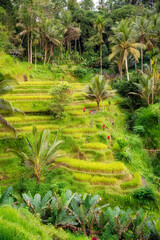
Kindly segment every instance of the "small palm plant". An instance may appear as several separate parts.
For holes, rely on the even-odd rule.
[[[142,79],[141,79],[139,83],[134,83],[137,87],[138,88],[138,92],[130,92],[130,94],[137,95],[138,95],[147,102],[148,105],[150,105],[151,101],[152,90],[153,80],[152,78],[145,74],[144,74]]]
[[[10,102],[2,98],[1,97],[3,95],[13,90],[13,85],[16,84],[16,81],[11,79],[4,79],[4,77],[2,77],[1,81],[0,79],[0,123],[8,130],[12,131],[16,137],[16,131],[14,127],[7,121],[4,118],[1,114],[1,113],[14,114],[19,113],[23,114],[20,110],[13,107]]]
[[[92,82],[91,86],[88,85],[86,89],[85,94],[84,96],[88,99],[92,101],[96,101],[97,103],[97,111],[99,111],[100,102],[108,98],[113,95],[113,91],[108,92],[107,87],[107,83],[105,79],[101,76],[95,76],[92,81]]]
[[[31,167],[34,170],[37,182],[38,185],[39,183],[40,177],[43,171],[52,163],[53,163],[56,158],[60,156],[60,155],[57,150],[60,146],[62,142],[63,141],[57,141],[56,137],[55,140],[51,147],[49,145],[49,130],[43,130],[38,139],[38,131],[36,127],[37,126],[33,126],[32,135],[33,133],[33,142],[27,138],[26,139],[27,147],[25,152],[22,151],[20,152],[14,149],[8,149],[5,151],[10,152],[11,152],[15,154],[26,163],[27,167]]]

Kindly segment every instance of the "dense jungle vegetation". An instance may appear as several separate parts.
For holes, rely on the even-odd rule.
[[[160,0],[80,0],[0,0],[0,240],[107,240],[131,239],[148,240],[160,240],[160,84]]]

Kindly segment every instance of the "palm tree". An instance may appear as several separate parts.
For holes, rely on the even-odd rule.
[[[137,93],[135,92],[130,92],[130,94],[137,95],[138,95],[147,102],[148,105],[150,105],[151,101],[152,90],[153,84],[153,78],[150,77],[146,74],[144,74],[142,79],[141,79],[139,83],[134,83],[137,87],[138,88],[138,92]]]
[[[23,113],[19,110],[13,107],[10,102],[2,98],[0,98],[0,112],[1,113],[3,114],[4,112],[10,114],[21,113],[21,114]],[[9,92],[13,89],[13,85],[17,82],[14,80],[10,80],[2,79],[0,82],[0,96],[1,96]],[[16,137],[16,131],[14,127],[4,119],[4,118],[0,113],[0,119],[1,124],[7,129],[13,132],[13,133]]]
[[[106,80],[102,77],[102,75],[98,76],[96,76],[93,78],[91,86],[88,85],[86,89],[85,94],[84,96],[88,99],[94,101],[98,102],[97,103],[97,111],[99,111],[100,102],[104,100],[113,95],[113,90],[112,92],[108,92],[107,89],[107,84]]]
[[[134,25],[135,30],[138,38],[140,42],[140,43],[145,44],[149,48],[147,49],[151,50],[153,46],[151,39],[152,41],[152,37],[153,33],[151,31],[151,25],[149,20],[144,16],[145,17],[139,16],[137,17],[136,17]],[[143,50],[144,48],[142,44],[141,51],[141,70],[143,74],[144,69],[143,68]]]
[[[105,22],[103,18],[104,17],[98,16],[94,25],[95,28],[97,28],[99,34],[100,44],[100,64],[101,68],[100,66],[101,70],[100,73],[102,76],[102,51],[103,37],[103,33],[105,25]]]
[[[112,53],[108,56],[109,60],[110,60],[117,56],[118,54],[119,58],[118,63],[120,74],[122,77],[122,66],[124,63],[125,61],[125,66],[127,74],[127,78],[129,82],[128,62],[128,55],[131,54],[137,62],[140,56],[140,53],[138,49],[139,48],[144,48],[144,44],[135,42],[135,34],[132,28],[131,22],[127,19],[124,20],[122,20],[117,26],[112,28],[114,35],[109,38],[113,45],[112,49]]]
[[[17,27],[20,27],[22,30],[19,34],[20,37],[27,35],[28,58],[28,62],[31,63],[32,63],[32,59],[33,51],[32,52],[33,44],[33,35],[35,28],[36,20],[36,16],[35,11],[32,10],[33,6],[27,5],[28,6],[23,6],[20,12],[19,18],[21,22],[17,23]]]
[[[41,174],[47,166],[54,162],[54,161],[59,155],[57,151],[57,150],[60,146],[62,142],[63,141],[57,141],[56,137],[55,140],[51,147],[50,145],[49,147],[49,130],[43,130],[38,139],[38,132],[37,128],[33,125],[32,135],[33,133],[33,141],[32,141],[27,138],[26,139],[27,146],[26,147],[26,152],[20,151],[21,150],[18,151],[14,149],[7,149],[6,152],[11,152],[15,154],[26,163],[27,166],[32,168],[34,170],[37,182],[38,185],[39,183],[39,182]]]
[[[47,60],[47,55],[49,48],[50,50],[50,55],[48,61],[49,64],[50,59],[53,55],[53,46],[56,45],[56,46],[61,44],[61,42],[57,39],[58,31],[56,27],[51,21],[48,20],[44,22],[44,25],[42,29],[42,32],[44,44],[45,55],[44,60],[44,65],[46,64]]]

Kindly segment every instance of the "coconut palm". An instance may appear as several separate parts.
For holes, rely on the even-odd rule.
[[[137,62],[140,56],[139,48],[144,48],[144,44],[135,42],[135,34],[132,28],[131,22],[129,20],[125,19],[126,20],[122,20],[117,26],[112,28],[113,34],[109,39],[112,43],[113,44],[112,51],[108,58],[110,60],[116,57],[117,56],[119,56],[118,63],[120,74],[122,77],[122,66],[124,63],[125,61],[125,65],[127,76],[128,81],[129,81],[128,62],[128,56],[129,54],[132,55]]]
[[[27,35],[28,58],[28,62],[32,63],[32,55],[33,37],[33,33],[35,29],[36,19],[36,15],[31,6],[29,4],[21,9],[19,17],[20,21],[21,22],[17,23],[17,27],[21,28],[22,30],[19,34],[20,37]]]
[[[56,25],[54,25],[52,21],[48,20],[46,22],[45,20],[42,30],[42,38],[44,42],[45,57],[44,58],[44,65],[46,64],[47,60],[47,56],[48,50],[50,51],[50,55],[48,61],[49,62],[51,57],[53,56],[53,46],[56,45],[56,46],[61,44],[61,43],[57,38],[57,36],[59,33],[57,28]]]
[[[106,24],[103,18],[104,17],[98,16],[94,25],[95,28],[97,28],[99,34],[100,46],[100,64],[101,68],[99,69],[101,69],[100,73],[102,76],[102,51],[103,37],[103,33],[105,25]]]
[[[2,79],[0,82],[0,114],[1,112],[0,117],[0,123],[8,130],[12,131],[15,136],[16,136],[16,131],[14,127],[7,121],[4,118],[1,114],[5,113],[10,114],[21,113],[21,114],[23,113],[19,110],[13,107],[10,102],[2,98],[1,97],[3,95],[13,90],[13,85],[17,82],[13,80],[10,80]]]
[[[88,99],[94,101],[98,102],[97,103],[97,111],[99,111],[99,108],[100,102],[104,100],[113,95],[113,91],[108,92],[107,89],[107,84],[106,80],[102,77],[102,75],[98,76],[96,76],[93,78],[91,86],[88,85],[86,89],[85,94],[84,96]]]
[[[38,185],[39,183],[40,177],[42,172],[52,163],[53,163],[55,159],[59,156],[59,154],[57,150],[60,146],[62,142],[63,141],[57,141],[56,137],[55,140],[51,147],[50,145],[49,147],[49,131],[47,130],[43,130],[40,134],[39,139],[38,136],[38,131],[36,127],[37,126],[33,126],[32,135],[33,133],[33,142],[27,138],[26,139],[26,152],[20,151],[21,150],[18,151],[14,149],[7,149],[6,152],[11,152],[17,155],[21,160],[25,162],[27,166],[32,168],[34,170],[37,182]]]
[[[150,21],[144,16],[145,17],[139,16],[137,17],[136,18],[134,24],[134,28],[135,28],[138,39],[140,43],[145,44],[146,44],[147,48],[150,50],[151,50],[153,46],[152,41],[153,32],[151,30],[151,26]],[[141,70],[143,74],[144,69],[143,68],[143,50],[144,48],[142,44],[141,51]]]

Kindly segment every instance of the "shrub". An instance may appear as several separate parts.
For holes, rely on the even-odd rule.
[[[156,199],[154,191],[149,187],[147,185],[146,187],[142,187],[138,189],[135,190],[133,194],[133,197],[139,201],[143,202],[148,201],[155,201]]]
[[[140,184],[141,186],[141,182],[142,183],[140,174],[137,172],[135,174],[134,172],[134,177],[132,181],[122,183],[121,186],[122,189],[134,188],[139,186]]]
[[[78,68],[73,71],[73,76],[80,78],[85,78],[83,77],[87,74],[87,70],[85,69],[84,69],[80,68],[82,69]]]
[[[51,91],[52,99],[51,107],[51,111],[52,111],[55,118],[61,118],[64,114],[65,107],[67,103],[68,103],[70,99],[71,91],[69,87],[69,85],[65,84],[61,84],[54,86]]]
[[[98,184],[111,185],[115,185],[117,183],[117,179],[115,178],[111,178],[103,177],[95,176],[91,179],[91,183],[94,184]]]
[[[146,108],[141,108],[136,111],[135,116],[135,120],[134,129],[140,126],[143,127],[144,130],[143,135],[145,143],[145,145],[149,148],[155,148],[155,149],[160,147],[159,131],[160,127],[160,104],[158,103],[150,106]]]
[[[55,162],[60,163],[65,163],[71,168],[73,168],[79,170],[85,170],[91,172],[111,173],[120,173],[125,171],[125,165],[123,163],[116,161],[118,162],[112,162],[107,164],[103,163],[94,162],[90,162],[82,160],[73,159],[69,158],[60,158],[55,160],[57,161]]]
[[[107,146],[105,144],[97,142],[93,143],[87,143],[83,144],[83,146],[82,147],[86,149],[90,149],[101,150],[106,150],[107,148]]]

